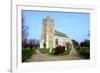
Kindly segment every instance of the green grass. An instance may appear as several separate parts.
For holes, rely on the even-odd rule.
[[[68,48],[63,54],[64,55],[68,55],[70,53],[71,49],[72,48]]]
[[[40,48],[39,51],[44,54],[49,54],[49,50],[51,49],[48,48]]]
[[[34,48],[31,50],[27,48],[23,49],[22,50],[22,62],[24,62],[28,59],[34,54],[36,53],[36,49]]]
[[[89,48],[84,48],[80,47],[82,48],[76,48],[77,53],[82,57],[88,59],[90,58],[90,52]]]

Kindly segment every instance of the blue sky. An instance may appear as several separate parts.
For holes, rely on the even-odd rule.
[[[28,39],[35,39],[40,40],[41,36],[42,19],[43,18],[48,17],[46,16],[50,16],[53,20],[54,18],[55,30],[57,30],[64,33],[69,37],[72,39],[76,40],[76,41],[80,42],[87,38],[88,38],[88,34],[90,30],[89,31],[90,27],[90,14],[88,13],[83,13],[67,12],[54,12],[38,11],[26,10],[22,10],[22,13],[24,21],[24,25],[28,26]]]

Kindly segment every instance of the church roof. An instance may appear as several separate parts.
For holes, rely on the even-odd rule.
[[[55,35],[56,35],[68,38],[69,37],[65,34],[56,30],[55,31]]]

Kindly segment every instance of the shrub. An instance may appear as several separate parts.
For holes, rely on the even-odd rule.
[[[90,52],[89,48],[83,47],[79,47],[81,48],[76,48],[77,53],[83,57],[84,58],[89,59],[90,57]]]
[[[64,53],[65,49],[65,47],[63,46],[57,46],[54,50],[54,55],[56,55]]]

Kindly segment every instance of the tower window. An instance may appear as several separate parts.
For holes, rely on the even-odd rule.
[[[43,47],[46,48],[46,43],[45,44],[44,42]]]

